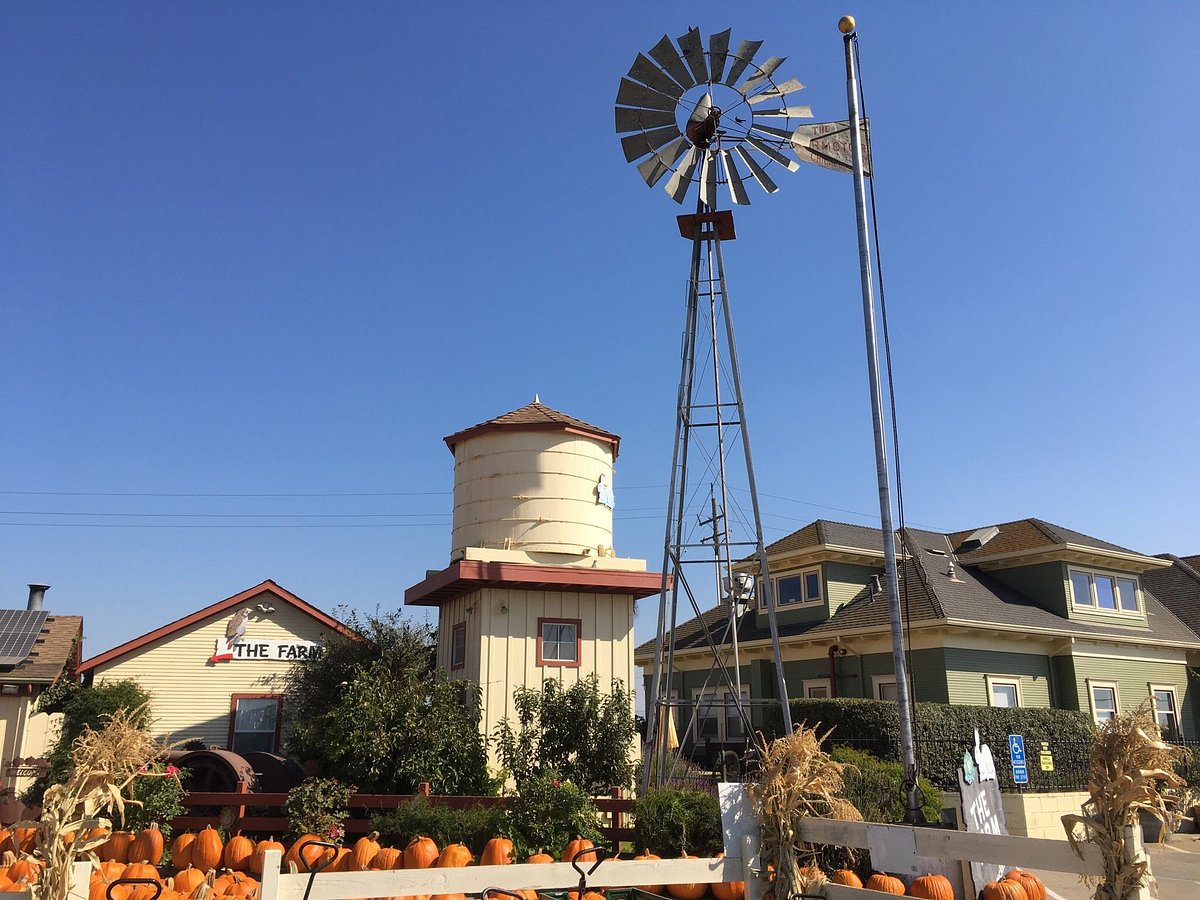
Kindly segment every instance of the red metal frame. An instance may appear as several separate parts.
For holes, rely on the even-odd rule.
[[[467,649],[466,630],[466,621],[457,623],[453,626],[451,635],[450,658],[450,670],[462,670],[465,666]],[[456,663],[454,659],[455,648],[458,643],[461,634],[462,658]]]

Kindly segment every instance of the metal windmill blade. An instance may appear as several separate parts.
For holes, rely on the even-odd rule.
[[[732,203],[742,206],[750,202],[747,186],[752,182],[771,194],[778,189],[767,170],[776,165],[793,172],[800,167],[793,157],[784,155],[801,120],[813,117],[809,107],[790,103],[787,98],[804,87],[798,80],[774,81],[774,76],[786,59],[772,56],[759,65],[754,59],[763,42],[743,40],[731,51],[730,29],[710,35],[708,40],[694,27],[675,40],[665,35],[645,54],[639,53],[620,83],[616,99],[615,124],[626,160],[635,164],[648,187],[664,182],[665,192],[681,205],[695,183],[702,206],[714,207],[723,184]]]

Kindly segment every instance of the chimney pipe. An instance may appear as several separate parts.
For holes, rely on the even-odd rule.
[[[27,609],[31,611],[42,610],[45,592],[49,589],[50,585],[32,583],[28,585],[29,589],[29,593]]]

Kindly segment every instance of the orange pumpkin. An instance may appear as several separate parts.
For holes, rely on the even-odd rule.
[[[164,836],[155,822],[138,833],[129,844],[128,859],[132,861],[138,861],[145,860],[157,866],[162,859],[164,846]]]
[[[581,861],[596,861],[596,854],[583,852],[594,849],[593,841],[578,836],[568,843],[561,856],[562,862],[572,862],[578,859]]]
[[[430,896],[429,900],[466,900],[465,894],[461,893],[450,893],[448,894],[439,894]]]
[[[436,867],[461,867],[469,865],[474,859],[472,852],[464,844],[449,844],[442,851],[438,858]]]
[[[732,882],[717,882],[710,885],[710,889],[717,900],[743,900],[745,893],[745,883],[742,881],[734,881]],[[724,858],[725,854],[722,852],[717,854],[717,858]]]
[[[439,848],[432,838],[425,836],[419,836],[413,838],[406,847],[404,851],[404,869],[429,868],[439,859]]]
[[[25,856],[18,859],[9,865],[5,876],[15,883],[23,880],[30,884],[37,883],[42,868],[34,858]]]
[[[132,836],[129,832],[121,831],[114,831],[109,836],[108,840],[97,849],[97,855],[103,861],[115,861],[127,864],[129,860],[128,853],[132,840]]]
[[[662,894],[664,890],[664,885],[660,884],[652,884],[648,885],[640,886],[640,890],[653,894]],[[634,857],[635,860],[659,860],[661,857],[647,850]]]
[[[223,848],[222,861],[224,866],[228,869],[241,872],[247,872],[256,848],[255,842],[249,837],[242,835],[240,831],[234,836],[230,838]]]
[[[909,896],[926,900],[954,900],[954,893],[952,885],[945,876],[938,874],[926,874],[913,880],[908,891]]]
[[[27,826],[13,829],[14,842],[18,844],[20,852],[31,853],[34,849],[36,844],[37,830],[37,826]]]
[[[183,832],[175,836],[170,846],[171,858],[171,864],[178,870],[182,870],[192,865],[191,854],[191,848],[196,838],[195,832]]]
[[[833,872],[829,877],[829,881],[833,883],[858,888],[862,888],[863,884],[860,878],[853,870],[845,869],[840,869]]]
[[[513,842],[507,837],[494,837],[487,842],[480,858],[480,865],[505,865],[514,863],[514,851]]]
[[[395,870],[403,868],[403,851],[399,849],[390,847],[381,847],[372,859],[370,863],[369,868],[373,870]]]
[[[549,864],[555,861],[552,855],[545,852],[544,849],[539,848],[537,852],[528,857],[526,862],[530,864]]]
[[[380,851],[381,846],[378,840],[380,834],[376,831],[372,831],[355,842],[344,862],[343,871],[366,871],[371,867],[371,863],[375,856]]]
[[[224,845],[219,833],[209,825],[196,836],[191,846],[191,863],[200,870],[206,872],[210,869],[215,869],[221,864]]]
[[[129,886],[123,885],[112,885],[118,876],[108,878],[101,870],[95,869],[89,882],[88,900],[127,900],[129,892]],[[109,899],[108,892],[111,884],[112,887],[112,895]]]
[[[145,859],[141,861],[128,863],[122,872],[121,879],[140,879],[161,882],[157,868]],[[152,884],[138,884],[129,886],[128,900],[154,900],[160,891]]]
[[[272,836],[267,839],[261,840],[257,842],[254,853],[250,861],[249,868],[250,872],[261,877],[263,873],[265,865],[266,854],[268,850],[277,850],[281,853],[285,852],[285,847],[281,842],[277,841]]]
[[[188,867],[178,872],[173,879],[173,886],[175,890],[182,894],[187,895],[191,894],[195,889],[205,882],[205,873],[190,865]]]
[[[677,900],[699,900],[707,893],[708,885],[704,883],[687,883],[683,884],[666,884],[666,891]],[[696,858],[684,852],[680,854],[680,859]]]
[[[285,858],[285,862],[294,862],[300,872],[307,872],[335,858],[335,854],[329,848],[315,845],[305,846],[314,842],[329,843],[322,838],[314,834],[308,833],[300,836],[291,846]]]
[[[125,864],[110,860],[100,862],[98,866],[93,870],[92,879],[101,878],[109,882],[114,881],[121,877]]]
[[[904,883],[900,878],[884,873],[872,873],[865,885],[865,889],[878,891],[895,895],[904,895],[905,891],[905,887]]]
[[[986,883],[981,892],[982,900],[1029,900],[1028,895],[1022,885],[1017,881],[1008,879]]]
[[[1041,879],[1033,873],[1023,870],[1015,869],[1005,873],[1003,880],[1011,880],[1020,883],[1025,890],[1029,900],[1047,900],[1047,894],[1045,886]]]

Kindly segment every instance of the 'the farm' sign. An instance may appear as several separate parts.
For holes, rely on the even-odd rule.
[[[217,639],[211,662],[245,661],[278,661],[289,662],[313,658],[320,654],[322,648],[318,643],[306,641],[269,640],[237,641],[230,648],[224,640]]]

